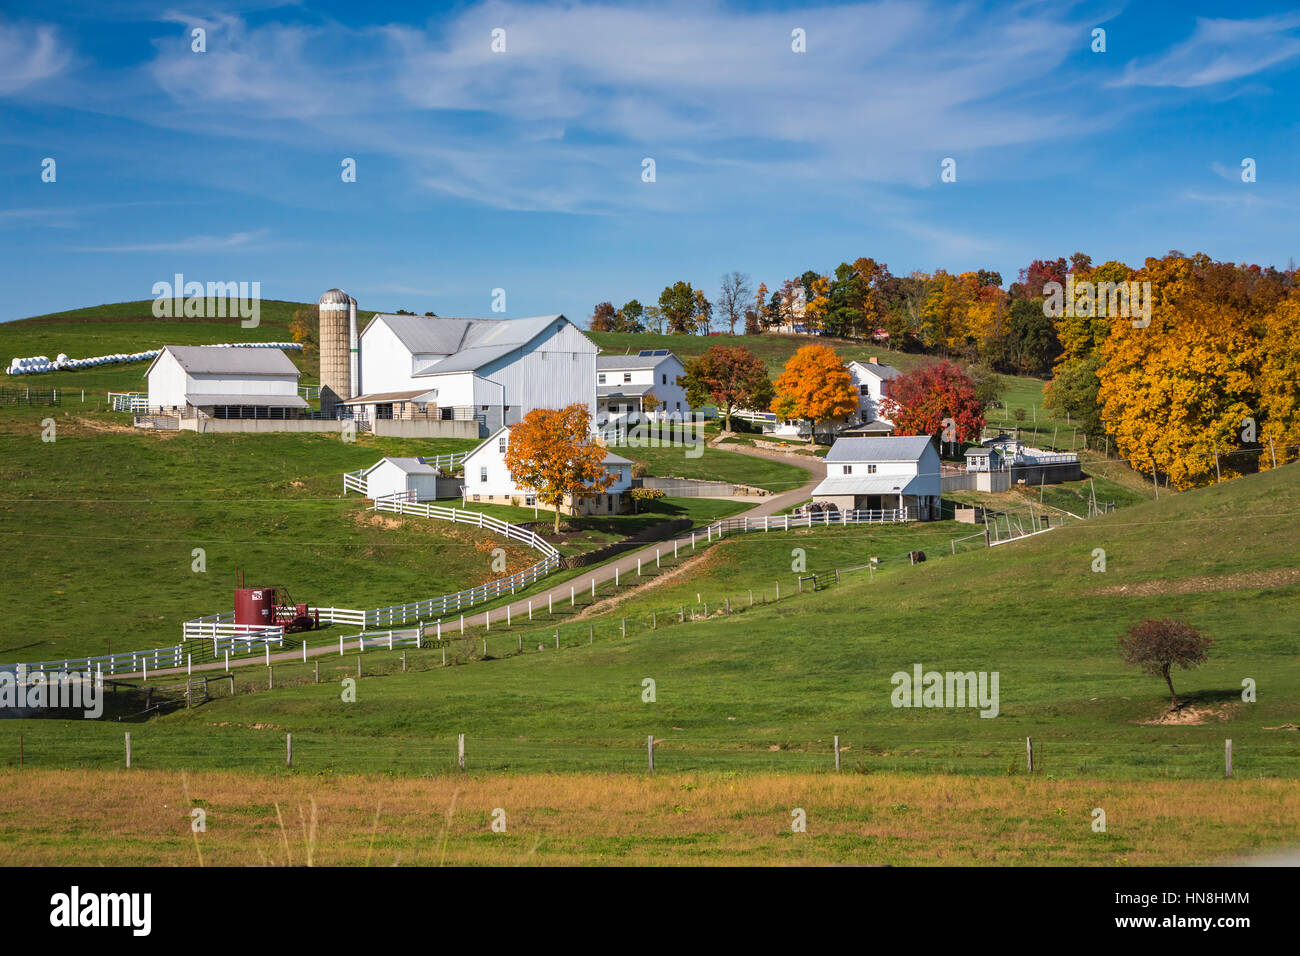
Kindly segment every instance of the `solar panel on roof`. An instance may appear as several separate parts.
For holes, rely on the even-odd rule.
[[[657,357],[669,354],[669,350],[665,349],[644,349],[639,351],[638,357]]]

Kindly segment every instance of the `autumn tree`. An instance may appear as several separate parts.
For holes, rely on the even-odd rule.
[[[727,322],[729,333],[734,334],[736,323],[743,318],[747,303],[752,293],[749,276],[739,271],[733,271],[722,276],[716,304],[722,320]]]
[[[827,276],[811,273],[805,275],[802,285],[804,292],[804,322],[810,329],[823,330],[830,305],[830,284]]]
[[[534,409],[510,429],[505,462],[513,480],[520,486],[532,489],[540,503],[555,510],[555,532],[559,531],[561,509],[566,496],[572,497],[575,510],[579,497],[604,492],[615,480],[603,464],[607,449],[592,441],[589,408],[581,402],[562,409]]]
[[[1205,662],[1213,642],[1210,638],[1201,634],[1187,622],[1171,619],[1143,621],[1130,627],[1119,639],[1122,657],[1125,662],[1140,667],[1144,673],[1163,678],[1167,683],[1171,696],[1171,706],[1176,709],[1179,705],[1171,677],[1171,669],[1176,666],[1182,669],[1191,669]]]
[[[688,399],[693,406],[714,405],[724,414],[724,429],[730,432],[732,412],[738,408],[764,409],[772,399],[773,389],[763,364],[747,347],[718,345],[710,348],[701,355],[686,362],[685,371],[679,382],[686,390]]]
[[[294,342],[301,343],[306,346],[314,341],[315,331],[319,329],[319,314],[317,308],[295,309],[289,327],[290,333]]]
[[[697,303],[694,290],[689,282],[678,281],[662,290],[659,299],[659,310],[669,334],[688,334],[694,331],[695,327]]]
[[[700,335],[707,335],[711,330],[712,305],[705,295],[702,289],[695,289],[694,294],[694,328]]]
[[[887,381],[884,387],[884,398],[881,404],[881,416],[893,422],[895,435],[927,435],[945,440],[963,442],[977,439],[985,423],[982,405],[976,394],[975,384],[961,368],[946,360],[922,366]],[[945,436],[945,420],[950,420],[955,428]]]
[[[1122,318],[1113,322],[1101,349],[1098,398],[1105,430],[1114,437],[1120,456],[1131,459],[1134,468],[1149,474],[1155,469],[1165,474],[1176,487],[1185,488],[1214,482],[1219,475],[1233,475],[1256,466],[1255,456],[1225,456],[1221,453],[1239,448],[1243,420],[1259,416],[1263,340],[1258,330],[1285,292],[1278,281],[1262,280],[1246,267],[1211,260],[1207,255],[1171,253],[1162,259],[1148,258],[1133,280],[1151,283],[1151,320]]]
[[[783,418],[808,420],[812,425],[812,435],[816,441],[817,423],[847,417],[859,409],[859,394],[846,367],[833,349],[824,345],[814,344],[802,347],[788,360],[775,385],[775,397],[770,406],[771,410]]]
[[[645,330],[643,320],[645,311],[641,303],[634,299],[626,303],[618,310],[615,320],[615,331],[622,332],[639,333]]]
[[[755,317],[756,331],[751,333],[747,323],[746,334],[760,334],[768,323],[766,319],[768,304],[768,291],[765,283],[760,282],[759,286],[755,294],[753,310]]]
[[[1260,457],[1261,466],[1271,467],[1274,454],[1280,463],[1296,458],[1295,446],[1300,445],[1300,293],[1294,290],[1266,316],[1263,334],[1263,363],[1260,376],[1261,410],[1264,420],[1258,436],[1260,442],[1271,445],[1271,453]]]
[[[606,332],[615,330],[616,321],[616,311],[612,303],[606,301],[597,304],[590,319],[589,327],[591,331]]]

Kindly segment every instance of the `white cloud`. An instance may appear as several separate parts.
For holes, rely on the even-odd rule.
[[[1300,26],[1300,12],[1247,20],[1198,18],[1192,36],[1149,63],[1142,65],[1129,63],[1117,86],[1198,87],[1221,83],[1258,73],[1300,56],[1300,37],[1291,34]]]
[[[72,61],[71,53],[60,39],[55,27],[44,24],[14,24],[0,23],[0,95],[9,95],[62,73]]]
[[[410,167],[412,183],[499,208],[606,213],[620,208],[670,208],[673,195],[709,195],[708,183],[729,180],[738,169],[763,169],[793,182],[904,182],[917,187],[937,183],[937,159],[969,150],[1053,142],[1080,135],[1079,122],[1049,105],[1067,89],[1054,75],[1079,27],[1040,7],[1016,8],[991,17],[975,7],[884,2],[783,12],[738,10],[715,3],[677,3],[653,10],[588,2],[538,5],[494,2],[466,7],[427,29],[399,24],[353,29],[335,22],[249,24],[230,16],[209,21],[208,53],[199,55],[174,42],[161,43],[147,74],[164,96],[139,117],[174,128],[394,158]],[[647,155],[659,162],[659,183],[641,189],[640,162]],[[807,54],[792,53],[790,33],[797,26],[807,31]],[[507,30],[507,53],[491,52],[491,29]]]
[[[211,236],[201,235],[179,239],[145,243],[132,243],[95,247],[84,247],[76,251],[115,253],[142,252],[179,252],[208,253],[234,251],[251,251],[267,248],[259,241],[267,235],[267,229],[247,232],[239,232],[224,236]]]

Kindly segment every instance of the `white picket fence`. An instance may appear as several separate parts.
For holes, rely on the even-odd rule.
[[[875,510],[845,510],[834,512],[823,512],[752,517],[743,516],[719,520],[706,528],[706,536],[710,541],[714,535],[721,537],[724,532],[745,532],[786,530],[819,526],[846,526],[852,524],[882,524],[903,523],[916,519],[910,508]]]

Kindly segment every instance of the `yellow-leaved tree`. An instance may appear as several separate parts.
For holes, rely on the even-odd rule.
[[[511,428],[504,462],[515,482],[534,491],[539,503],[555,510],[555,531],[559,531],[561,509],[566,497],[572,497],[575,512],[578,499],[587,495],[600,494],[615,480],[602,463],[607,451],[591,438],[589,407],[579,402],[562,409],[534,409]]]
[[[1191,258],[1173,253],[1162,259],[1148,258],[1133,280],[1151,283],[1151,318],[1144,328],[1141,319],[1112,318],[1101,352],[1099,400],[1102,418],[1120,453],[1140,472],[1164,474],[1179,489],[1216,481],[1216,452],[1224,478],[1254,468],[1257,455],[1226,453],[1240,451],[1243,421],[1260,416],[1258,381],[1263,353],[1259,326],[1276,299],[1252,280],[1249,271],[1233,264],[1216,262],[1201,253]]]
[[[1296,449],[1300,444],[1300,293],[1294,290],[1271,311],[1264,323],[1263,360],[1260,378],[1261,410],[1264,419],[1258,440],[1269,446],[1268,453],[1260,456],[1261,467],[1271,467],[1275,456],[1278,464],[1297,459],[1300,454]]]

